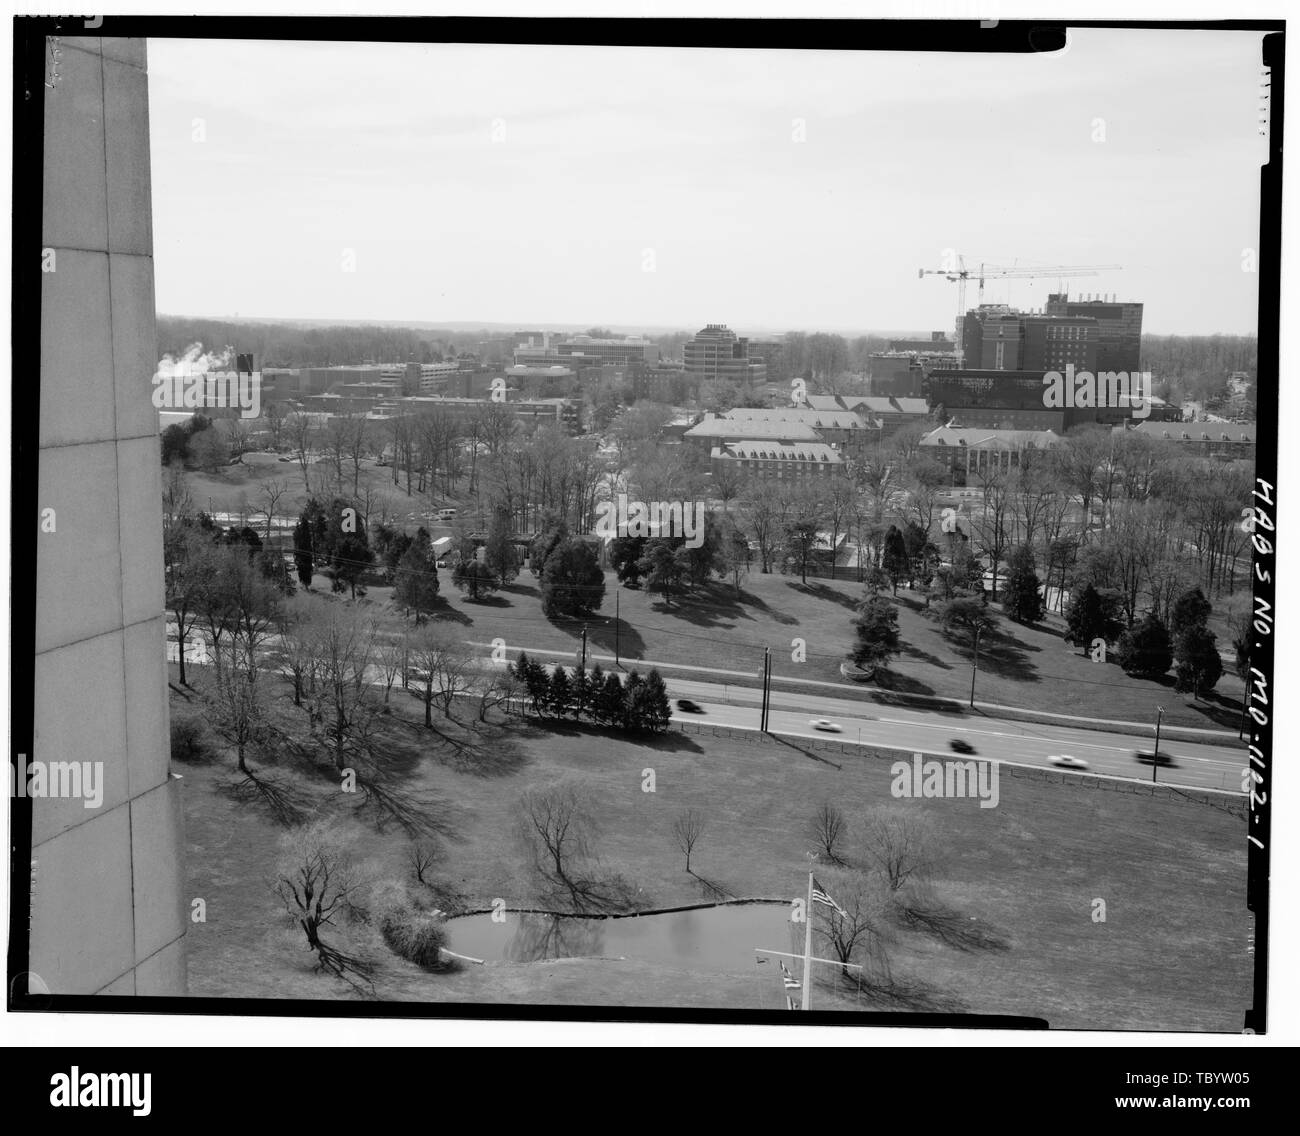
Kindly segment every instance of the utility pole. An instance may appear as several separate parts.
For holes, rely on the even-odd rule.
[[[969,705],[973,709],[975,705],[975,690],[977,667],[979,639],[982,629],[976,628],[974,634],[974,650],[972,662],[972,668],[971,689]]]
[[[811,970],[812,956],[812,924],[814,916],[813,899],[813,874],[810,870],[808,881],[807,904],[805,910],[805,934],[802,1003],[802,1010],[806,1011],[810,1009],[812,974]]]
[[[587,650],[587,643],[588,625],[584,622],[582,629],[582,640],[580,670],[585,672],[585,662]]]
[[[1164,713],[1166,712],[1164,706],[1157,706],[1157,716],[1155,738],[1155,751],[1153,755],[1153,773],[1152,780],[1154,784],[1157,780],[1157,775],[1160,757],[1159,745],[1161,722]]]
[[[615,628],[615,660],[616,666],[621,666],[619,658],[619,650],[620,610],[620,590],[616,583],[616,605]]]
[[[760,728],[762,732],[768,732],[769,716],[770,676],[770,649],[765,646],[762,677],[762,692],[760,722]]]

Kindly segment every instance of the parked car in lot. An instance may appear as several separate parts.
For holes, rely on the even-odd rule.
[[[953,751],[962,754],[974,754],[977,752],[974,746],[963,739],[958,738],[950,740],[949,745]]]
[[[444,508],[439,510],[436,515],[439,520],[448,520],[455,517],[458,511],[454,508]]]
[[[1063,754],[1057,755],[1049,756],[1048,761],[1061,767],[1081,769],[1087,768],[1089,764],[1087,760],[1075,757],[1071,755]]]
[[[830,720],[823,718],[810,720],[809,725],[813,728],[820,731],[837,733],[842,732],[842,727],[838,724]]]
[[[696,703],[689,699],[682,698],[677,700],[677,708],[683,712],[701,714],[705,711]]]

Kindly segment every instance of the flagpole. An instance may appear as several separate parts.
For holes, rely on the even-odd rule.
[[[812,892],[813,894],[813,874],[810,870],[809,874],[806,913],[806,918],[803,981],[802,1004],[802,1011],[810,1010],[811,982],[812,925],[814,914]]]

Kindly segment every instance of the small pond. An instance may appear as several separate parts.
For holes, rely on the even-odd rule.
[[[528,962],[552,958],[619,957],[712,970],[754,965],[755,948],[795,952],[802,951],[803,925],[790,923],[791,905],[782,903],[743,903],[645,915],[600,919],[563,915],[527,914],[508,911],[504,923],[494,923],[490,914],[464,916],[447,921],[448,950],[489,962]]]

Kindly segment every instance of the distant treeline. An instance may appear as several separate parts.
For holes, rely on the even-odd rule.
[[[422,363],[439,362],[462,351],[473,351],[487,335],[481,333],[371,326],[336,326],[312,328],[283,324],[160,316],[157,320],[158,356],[179,356],[196,342],[209,352],[219,352],[227,346],[255,354],[260,367],[328,366],[368,362],[396,364],[414,360]]]
[[[1141,348],[1142,369],[1152,373],[1158,395],[1163,387],[1180,403],[1187,400],[1214,401],[1224,395],[1228,376],[1235,372],[1246,372],[1253,388],[1257,374],[1257,339],[1252,336],[1211,335],[1207,336],[1160,336],[1143,334]]]
[[[500,332],[361,326],[304,327],[285,323],[246,322],[162,316],[157,319],[158,354],[178,356],[197,343],[206,351],[217,352],[227,346],[254,353],[263,367],[328,366],[361,363],[439,362],[463,352],[475,352],[482,341],[502,336]],[[1230,372],[1245,371],[1254,381],[1257,364],[1257,343],[1254,337],[1217,335],[1203,336],[1142,336],[1142,366],[1182,398],[1204,398],[1221,388]],[[886,349],[888,339],[880,336],[861,336],[851,340],[831,333],[786,332],[783,357],[774,368],[774,379],[797,375],[820,379],[845,371],[866,372],[869,354]],[[681,332],[649,337],[661,345],[665,358],[680,358],[682,346],[691,333]],[[622,334],[593,327],[590,332]]]

